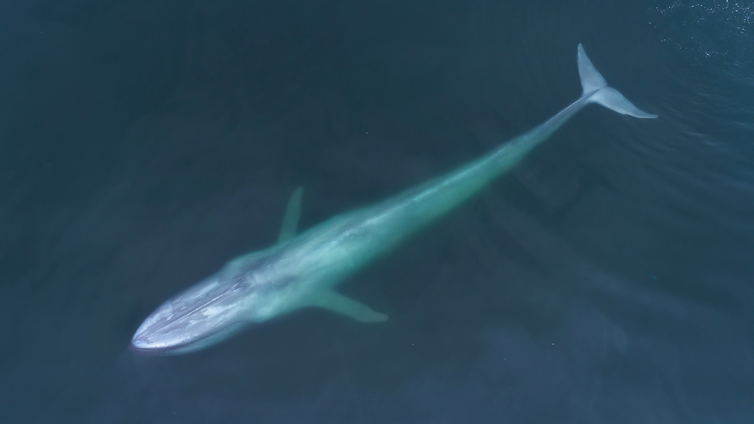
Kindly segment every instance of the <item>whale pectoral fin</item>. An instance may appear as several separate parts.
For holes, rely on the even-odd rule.
[[[303,187],[298,187],[292,194],[287,205],[278,241],[280,243],[288,240],[292,238],[296,235],[298,223],[301,213],[301,202],[303,191]]]
[[[364,304],[333,291],[327,291],[319,294],[315,306],[321,307],[350,317],[359,321],[367,323],[382,322],[387,320],[388,316],[384,314],[376,312]]]

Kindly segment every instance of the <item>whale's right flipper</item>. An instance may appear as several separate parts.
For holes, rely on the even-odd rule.
[[[624,114],[639,118],[657,118],[658,115],[646,113],[635,106],[618,91],[608,86],[605,80],[600,73],[596,69],[586,54],[582,44],[579,44],[577,58],[578,68],[583,90],[583,95],[591,95],[589,101],[600,104],[618,113]]]
[[[321,307],[350,317],[359,321],[367,323],[382,322],[388,319],[387,315],[373,311],[372,309],[357,301],[349,298],[331,290],[328,290],[317,294],[316,298],[312,305],[313,306]]]
[[[284,216],[278,242],[283,242],[287,241],[295,236],[297,231],[297,228],[301,213],[301,204],[303,191],[303,187],[298,187],[292,194],[288,202]]]

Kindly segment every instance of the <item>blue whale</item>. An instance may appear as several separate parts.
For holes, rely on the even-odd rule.
[[[250,253],[231,260],[215,274],[167,300],[146,319],[133,336],[130,349],[138,353],[175,354],[198,350],[222,341],[250,324],[263,322],[302,308],[319,307],[368,323],[385,321],[388,317],[355,300],[338,293],[336,287],[361,268],[390,251],[418,230],[435,221],[483,189],[491,182],[509,170],[585,106],[596,103],[616,112],[638,118],[654,118],[658,116],[641,111],[616,90],[610,87],[585,54],[583,47],[578,45],[577,61],[583,92],[580,98],[537,127],[503,144],[487,154],[440,177],[409,189],[380,203],[340,214],[298,235],[296,230],[301,208],[302,189],[297,189],[289,200],[278,242],[265,250]]]

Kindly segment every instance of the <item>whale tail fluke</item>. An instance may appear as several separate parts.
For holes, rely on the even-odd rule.
[[[608,86],[605,80],[587,56],[582,45],[583,44],[579,44],[577,58],[579,73],[583,90],[583,95],[588,95],[592,93],[589,101],[600,104],[618,113],[632,116],[638,118],[657,118],[658,115],[646,113],[635,106],[618,91]]]

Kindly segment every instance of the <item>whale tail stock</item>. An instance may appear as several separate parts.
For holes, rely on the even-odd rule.
[[[582,45],[583,44],[579,44],[577,58],[579,73],[583,90],[583,96],[590,95],[589,102],[597,103],[620,114],[624,114],[639,118],[657,118],[658,115],[646,113],[635,106],[619,92],[613,88],[608,86],[605,80],[587,56]]]

